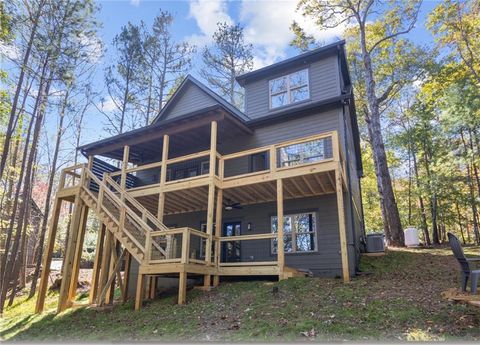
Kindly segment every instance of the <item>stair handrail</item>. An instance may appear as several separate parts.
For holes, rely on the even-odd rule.
[[[108,183],[110,185],[118,192],[119,192],[122,197],[127,200],[142,212],[142,216],[149,220],[161,231],[168,231],[169,229],[165,224],[158,220],[158,218],[152,214],[152,213],[133,197],[125,190],[114,180],[109,176],[107,174],[105,179]]]
[[[131,208],[126,205],[124,201],[108,188],[109,185],[105,182],[101,180],[90,170],[89,170],[85,164],[82,169],[84,173],[96,183],[103,192],[108,194],[118,205],[125,205],[125,207],[120,210],[120,218],[118,221],[119,225],[125,233],[130,233],[125,229],[124,224],[125,217],[122,212],[122,211],[126,213],[140,225],[139,229],[145,233],[145,245],[139,245],[139,248],[144,251],[145,256],[148,256],[149,250],[146,249],[150,247],[151,239],[151,233],[154,231],[150,225],[135,213]],[[129,201],[136,206],[139,210],[143,211],[142,214],[150,215],[150,217],[154,217],[148,210],[132,197],[122,190],[120,186],[110,178],[110,185]],[[155,218],[155,225],[160,224],[159,228],[167,229],[158,231],[168,231],[169,229]],[[164,255],[166,255],[165,251],[155,243],[152,244]],[[150,258],[145,257],[146,261]],[[85,181],[89,181],[86,178]]]
[[[136,214],[130,207],[126,206],[124,211],[140,225],[140,229],[146,232],[146,236],[154,230]],[[103,192],[109,195],[117,204],[122,205],[122,200],[113,192],[107,188],[103,188]],[[104,185],[104,183],[88,169],[86,167],[84,170],[89,178],[90,178],[96,183],[100,186]]]

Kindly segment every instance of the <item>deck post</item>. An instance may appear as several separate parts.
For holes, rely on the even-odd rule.
[[[107,293],[105,299],[105,303],[108,304],[112,304],[113,302],[114,293],[116,282],[115,277],[114,270],[116,263],[116,259],[118,255],[118,250],[120,243],[116,240],[114,236],[112,234],[111,242],[111,246],[110,257],[111,255],[109,266],[109,271],[107,277],[112,276],[113,274],[113,279],[108,288]],[[107,279],[107,283],[108,285],[108,281]]]
[[[211,134],[209,162],[209,179],[210,177],[208,193],[207,218],[207,225],[206,232],[208,236],[206,241],[205,258],[206,264],[210,266],[211,260],[212,238],[213,228],[214,211],[215,203],[215,185],[214,178],[216,174],[217,141],[217,132],[218,130],[216,121],[212,121],[211,126]],[[204,274],[204,286],[208,288],[211,284],[211,274]]]
[[[128,167],[129,157],[129,152],[130,148],[127,144],[125,147],[124,145],[123,156],[123,157],[121,169],[121,180],[120,184],[122,189],[125,190],[126,188],[126,179],[127,175],[126,171]],[[121,197],[123,201],[123,196],[121,196]]]
[[[157,277],[152,275],[153,276],[149,276],[148,283],[148,298],[150,299],[154,299],[156,295],[156,289]]]
[[[97,293],[97,299],[96,303],[99,305],[100,301],[99,299],[100,295],[98,291],[102,291],[107,282],[110,263],[112,238],[113,236],[111,232],[107,228],[103,247],[103,251],[102,255],[100,276]]]
[[[187,272],[186,272],[182,270],[179,274],[179,287],[178,300],[178,304],[184,304],[186,303],[186,299],[187,279]]]
[[[136,311],[140,310],[141,306],[142,306],[143,294],[144,287],[145,283],[145,277],[142,273],[138,273],[137,282],[136,292],[135,303],[135,309]]]
[[[157,217],[160,222],[163,222],[165,201],[165,193],[163,192],[163,188],[165,184],[167,175],[167,164],[169,149],[169,135],[164,135],[163,139],[162,156],[160,176],[160,189],[158,207],[157,213]]]
[[[82,210],[79,233],[78,234],[78,238],[75,250],[73,267],[72,280],[70,285],[69,294],[69,302],[75,298],[79,274],[80,265],[83,248],[84,241],[86,230],[86,226],[88,218],[89,208],[84,203]]]
[[[125,291],[123,297],[123,301],[124,303],[128,301],[128,294],[129,288],[130,276],[131,262],[132,258],[131,254],[127,251],[125,254],[125,259],[124,278],[124,283],[123,283]]]
[[[44,306],[45,298],[47,290],[49,273],[50,273],[50,268],[55,241],[62,201],[57,197],[55,197],[52,216],[50,220],[48,238],[46,246],[44,255],[42,259],[42,263],[41,276],[39,285],[38,290],[35,313],[42,313]]]
[[[349,282],[350,280],[348,254],[347,240],[346,235],[346,225],[344,204],[343,191],[342,175],[341,170],[341,166],[340,161],[335,171],[336,189],[337,202],[338,214],[339,225],[340,245],[342,266],[342,270],[343,278],[344,282]]]
[[[92,304],[96,299],[98,292],[100,265],[102,258],[102,254],[105,237],[105,225],[102,223],[99,228],[98,233],[95,252],[95,256],[92,276],[91,287],[89,297],[89,303]]]
[[[218,270],[218,263],[219,265],[221,247],[219,239],[221,235],[222,227],[222,223],[223,201],[223,191],[220,187],[217,192],[216,208],[216,212],[215,223],[216,223],[215,230],[215,237],[217,240],[215,244],[215,260],[214,265]],[[219,286],[219,276],[218,274],[213,277],[213,286]]]
[[[70,239],[66,249],[65,260],[64,267],[62,267],[62,278],[60,290],[59,295],[59,302],[57,308],[57,312],[63,312],[67,307],[71,282],[72,278],[73,267],[75,252],[76,245],[78,240],[78,234],[80,226],[80,220],[83,208],[83,203],[78,192],[75,197],[74,206],[74,210],[70,227],[68,230],[70,234]]]
[[[284,275],[283,275],[285,263],[284,248],[284,219],[283,196],[283,179],[277,179],[277,223],[277,257],[279,272],[279,278],[280,280],[284,279]]]

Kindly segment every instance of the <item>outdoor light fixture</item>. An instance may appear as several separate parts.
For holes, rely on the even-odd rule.
[[[247,230],[250,231],[252,230],[252,226],[251,222],[248,222],[247,226]]]

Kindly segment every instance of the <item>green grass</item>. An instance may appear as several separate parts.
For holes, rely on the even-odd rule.
[[[187,305],[175,305],[176,296],[166,296],[146,303],[140,312],[134,312],[132,302],[102,311],[84,307],[72,309],[58,315],[54,313],[58,296],[53,294],[48,295],[45,314],[33,315],[35,301],[19,298],[15,305],[7,309],[0,327],[0,335],[4,340],[21,341],[172,341],[294,341],[312,339],[319,341],[364,340],[407,340],[416,341],[461,340],[471,341],[480,340],[480,308],[462,304],[455,304],[442,299],[441,292],[458,285],[456,263],[449,254],[448,249],[391,250],[385,257],[362,257],[361,270],[370,273],[354,278],[350,284],[343,284],[340,279],[295,278],[279,282],[257,281],[223,283],[216,289],[210,292],[195,290],[189,291]],[[467,250],[471,254],[479,253],[479,248],[472,248]]]

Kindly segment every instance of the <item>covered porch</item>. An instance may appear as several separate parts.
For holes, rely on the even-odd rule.
[[[145,239],[146,256],[139,266],[136,301],[141,301],[146,285],[150,288],[146,295],[150,297],[155,286],[155,276],[177,274],[179,278],[179,303],[185,303],[186,280],[189,274],[203,276],[205,288],[218,285],[220,276],[237,275],[278,275],[281,280],[300,273],[286,266],[285,261],[283,224],[284,202],[291,200],[333,194],[337,196],[338,218],[343,277],[344,281],[349,281],[349,274],[343,193],[346,188],[344,166],[337,131],[328,132],[237,152],[221,151],[221,143],[236,136],[240,138],[251,135],[253,130],[220,108],[189,119],[178,119],[154,130],[147,128],[114,138],[93,147],[84,147],[83,151],[88,157],[99,156],[121,160],[121,168],[117,171],[104,173],[104,178],[117,181],[120,187],[170,229],[150,232]],[[226,235],[222,228],[224,213],[232,205],[247,206],[274,202],[278,223],[278,232],[272,232],[270,227],[263,229],[262,233],[242,234]],[[275,242],[277,249],[273,258],[267,261],[238,260],[233,262],[224,259],[225,252],[237,243],[252,243],[258,241]],[[178,215],[187,218],[191,212],[204,212],[205,223],[192,226],[179,223],[169,224],[169,216]],[[156,256],[159,246],[166,255]],[[127,185],[128,178],[136,182]]]

